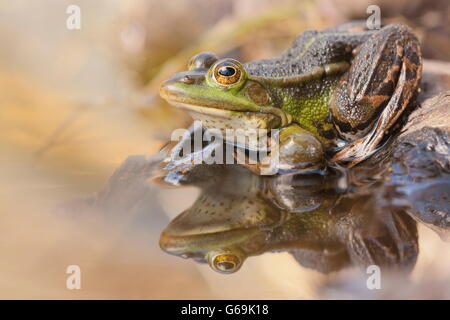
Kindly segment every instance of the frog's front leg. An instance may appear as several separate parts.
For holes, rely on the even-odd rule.
[[[270,143],[270,153],[264,158],[254,165],[250,164],[244,164],[247,168],[256,173],[262,175],[268,175],[277,173],[294,172],[300,172],[304,173],[316,171],[324,168],[325,158],[323,145],[316,137],[306,130],[296,125],[291,125],[279,130],[271,136]]]
[[[407,26],[399,24],[393,24],[383,28],[362,45],[349,70],[343,77],[331,100],[331,112],[337,128],[343,138],[352,141],[336,154],[331,161],[338,162],[350,162],[349,166],[353,166],[370,156],[375,152],[385,136],[392,128],[402,113],[410,104],[417,90],[420,81],[422,65],[420,47],[417,39]]]

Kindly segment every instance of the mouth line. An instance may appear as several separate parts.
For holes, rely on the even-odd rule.
[[[257,113],[261,110],[244,110],[240,109],[236,110],[233,106],[229,104],[225,104],[221,101],[213,100],[209,103],[204,103],[202,104],[197,101],[183,97],[177,94],[167,90],[162,89],[160,93],[162,97],[170,103],[176,104],[177,106],[182,107],[195,111],[194,109],[190,109],[196,107],[220,110],[234,112],[250,112]]]
[[[278,117],[281,121],[281,126],[285,126],[289,124],[292,120],[284,111],[279,108],[273,107],[259,107],[259,110],[238,110],[231,108],[234,106],[225,104],[220,101],[212,101],[211,104],[200,104],[191,100],[187,99],[183,99],[169,91],[163,89],[160,93],[163,98],[171,104],[179,108],[208,115],[224,116],[225,115],[232,116],[232,113],[240,113],[267,114],[272,115]]]
[[[168,252],[176,252],[174,251],[182,252],[186,251],[189,246],[190,248],[190,241],[197,240],[197,243],[200,243],[199,247],[213,247],[218,245],[224,238],[236,236],[235,243],[247,240],[256,235],[259,229],[257,228],[251,228],[249,229],[240,229],[219,231],[203,234],[172,235],[165,232],[162,233],[160,237],[160,245],[162,249]]]
[[[233,114],[241,114],[250,113],[257,114],[261,112],[256,111],[246,111],[240,110],[234,111],[236,110],[223,109],[206,105],[204,105],[182,102],[174,101],[172,100],[171,102],[173,106],[187,111],[206,115],[211,116],[215,116],[223,118],[233,118]]]

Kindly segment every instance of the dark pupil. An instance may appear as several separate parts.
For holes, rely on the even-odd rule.
[[[224,66],[220,68],[218,72],[220,75],[228,77],[233,76],[236,72],[234,68],[232,67],[226,66]]]
[[[229,270],[233,269],[235,265],[234,264],[234,263],[223,261],[218,263],[218,267],[223,270]]]

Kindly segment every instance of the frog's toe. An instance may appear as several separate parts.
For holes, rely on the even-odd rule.
[[[376,152],[377,148],[371,144],[369,139],[364,139],[364,138],[355,141],[349,144],[339,151],[332,157],[331,162],[336,163],[345,163],[347,167],[351,168],[373,155]]]

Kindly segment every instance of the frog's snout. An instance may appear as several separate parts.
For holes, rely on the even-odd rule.
[[[172,77],[162,83],[160,89],[160,95],[163,99],[168,100],[170,101],[171,97],[176,93],[176,84],[181,82],[180,81],[179,79],[172,79],[175,77]]]
[[[190,71],[184,72],[180,72],[174,75],[162,83],[162,87],[169,87],[178,84],[182,83],[187,84],[191,84],[198,83],[202,82],[205,78],[205,72],[203,71],[192,70]]]
[[[160,96],[164,99],[168,100],[169,99],[171,95],[170,95],[174,90],[174,84],[177,83],[173,81],[171,77],[170,79],[166,80],[161,84],[160,89]]]
[[[180,86],[185,85],[195,85],[201,83],[204,79],[204,72],[205,71],[201,72],[194,70],[186,72],[181,72],[174,75],[162,83],[160,89],[160,93],[161,97],[165,99],[169,99],[175,95],[180,91]]]

